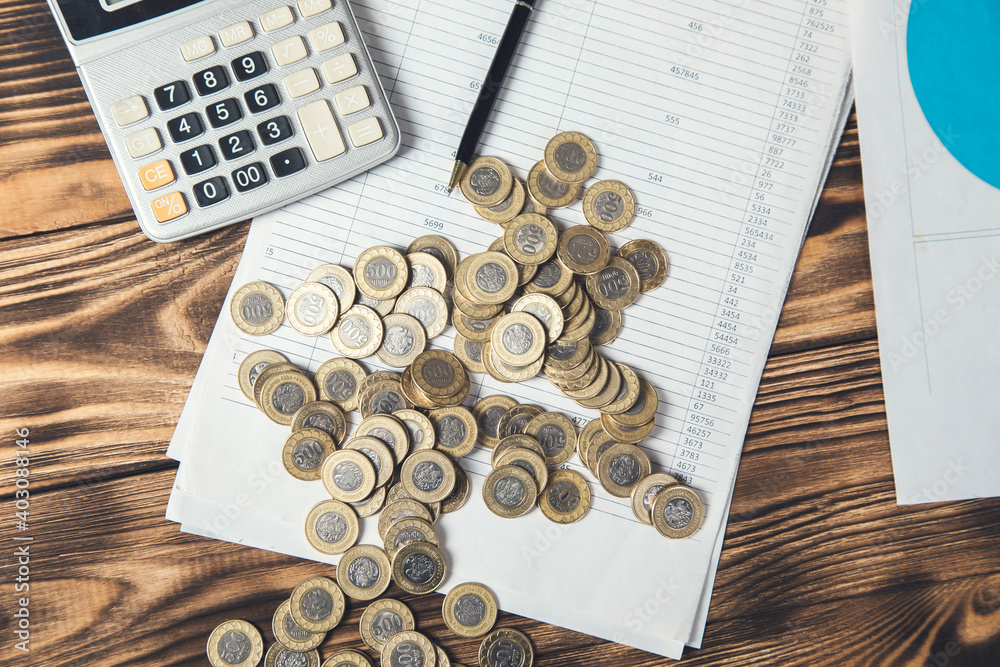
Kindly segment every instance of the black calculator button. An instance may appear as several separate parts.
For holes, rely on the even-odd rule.
[[[257,132],[265,146],[273,145],[289,138],[293,135],[292,127],[287,117],[280,116],[264,122],[257,125]]]
[[[213,150],[210,145],[202,145],[181,153],[180,158],[183,167],[186,173],[190,175],[196,174],[211,168],[217,164],[217,161]]]
[[[190,101],[191,97],[187,84],[183,81],[177,81],[154,89],[154,96],[158,106],[162,110],[169,110],[182,105]]]
[[[167,126],[168,131],[172,139],[176,143],[186,141],[201,135],[204,131],[204,127],[200,117],[197,113],[189,113],[168,121]]]
[[[240,120],[243,116],[240,106],[235,98],[230,98],[211,105],[206,108],[206,113],[213,128],[219,128],[230,124]]]
[[[268,71],[268,66],[263,54],[259,50],[235,59],[231,63],[235,76],[238,81],[246,81],[262,75]]]
[[[252,114],[259,113],[275,107],[281,102],[274,84],[266,84],[244,94],[247,106]]]
[[[197,201],[200,207],[205,207],[213,205],[226,199],[231,195],[226,180],[222,177],[214,177],[205,181],[198,183],[194,188],[194,193]]]
[[[291,175],[306,168],[306,161],[302,151],[296,147],[285,150],[275,155],[270,158],[270,163],[273,171],[279,178]]]
[[[220,91],[228,87],[230,83],[224,66],[215,66],[197,73],[193,78],[198,94],[204,96]]]
[[[268,178],[264,167],[261,163],[257,162],[245,166],[232,172],[232,178],[238,192],[245,192],[253,189],[268,183]]]
[[[243,130],[227,136],[219,140],[219,145],[223,158],[227,161],[243,157],[249,154],[255,150],[255,145],[250,131]]]

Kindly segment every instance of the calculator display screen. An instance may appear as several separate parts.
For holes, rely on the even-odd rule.
[[[56,4],[69,30],[74,41],[80,41],[141,23],[187,7],[212,0],[56,0]]]

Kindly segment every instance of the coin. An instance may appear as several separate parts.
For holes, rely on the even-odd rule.
[[[380,652],[380,664],[385,667],[438,667],[436,648],[428,638],[420,633],[412,630],[406,630],[397,633],[390,638]]]
[[[556,259],[552,259],[540,265],[534,277],[524,287],[525,294],[537,293],[546,294],[553,297],[558,303],[560,296],[570,290],[575,290],[576,286],[573,282],[573,273]]]
[[[636,426],[625,427],[614,421],[613,415],[602,414],[602,423],[604,430],[608,432],[617,442],[624,443],[637,443],[643,440],[650,435],[655,426],[655,418],[644,424]]]
[[[558,232],[550,219],[545,216],[533,213],[519,215],[506,225],[504,232],[504,247],[508,255],[514,260],[523,264],[539,266],[552,258],[556,251],[558,244]]]
[[[448,398],[454,395],[468,379],[465,368],[454,354],[440,350],[429,350],[420,354],[411,366],[412,380],[418,389],[432,398]]]
[[[465,296],[461,290],[455,289],[452,293],[452,299],[456,308],[469,317],[479,319],[488,319],[493,317],[500,313],[504,310],[505,303],[489,304],[484,305],[476,302]],[[519,268],[524,265],[518,265]]]
[[[444,651],[439,645],[434,645],[436,653],[437,662],[436,663],[437,667],[452,667],[452,664],[446,653]]]
[[[629,444],[616,444],[611,447],[600,457],[598,465],[598,477],[601,484],[611,495],[621,498],[628,498],[637,484],[645,477],[650,474],[650,463],[647,455],[639,447]]]
[[[441,294],[435,290],[425,287],[416,287],[406,291],[397,298],[394,312],[407,314],[417,319],[424,328],[428,340],[432,339],[441,333],[447,325],[448,319],[448,306]]]
[[[418,541],[426,542],[439,547],[439,538],[431,523],[423,519],[412,517],[395,522],[387,529],[385,539],[385,548],[387,556],[392,559],[398,550],[407,544]]]
[[[570,183],[579,183],[591,177],[596,169],[598,157],[595,147],[588,137],[576,132],[561,132],[548,141],[544,151],[544,161],[547,171],[559,180]]]
[[[473,448],[478,437],[478,429],[476,421],[469,410],[461,406],[433,409],[427,415],[434,426],[436,442],[436,449],[456,460],[469,453]]]
[[[360,451],[343,449],[332,453],[323,464],[321,471],[321,477],[324,487],[334,499],[344,502],[356,502],[367,498],[375,488],[377,477],[374,467],[368,457]]]
[[[524,206],[526,193],[523,183],[514,177],[510,192],[503,201],[496,205],[491,207],[481,206],[475,206],[476,212],[486,220],[496,223],[505,223],[510,221],[521,211]]]
[[[516,366],[508,364],[497,357],[493,351],[491,342],[485,342],[484,347],[484,365],[487,369],[487,373],[492,377],[500,381],[510,383],[517,383],[526,381],[536,376],[540,371],[544,362],[544,357],[540,356],[536,361],[524,366]]]
[[[339,315],[339,303],[336,295],[329,287],[317,282],[305,282],[296,287],[292,292],[287,302],[287,318],[291,327],[301,334],[308,336],[317,336],[327,333],[332,327]]]
[[[491,455],[491,466],[498,467],[498,463],[501,456],[508,451],[512,449],[520,449],[527,450],[536,454],[544,461],[544,451],[539,443],[534,437],[523,434],[513,434],[502,438],[493,451]]]
[[[676,539],[682,539],[688,537],[696,532],[702,523],[704,516],[704,505],[699,495],[689,487],[681,485],[667,486],[659,492],[654,498],[652,506],[652,519],[654,527],[665,537]]]
[[[355,305],[342,314],[341,318],[330,334],[331,340],[335,348],[343,355],[347,357],[357,359],[366,357],[374,353],[381,345],[384,331],[381,319],[370,307],[359,305]]]
[[[456,511],[462,507],[469,498],[471,487],[470,481],[467,472],[457,460],[453,465],[456,476],[456,481],[453,489],[450,494],[441,501],[441,513],[451,513]]]
[[[635,199],[630,189],[619,181],[611,180],[602,180],[588,188],[583,198],[583,209],[586,220],[591,226],[605,233],[611,233],[621,231],[630,225],[634,218],[636,210]]]
[[[446,270],[446,276],[449,281],[453,278],[459,260],[456,248],[448,239],[439,235],[425,235],[413,240],[406,249],[406,254],[417,252],[423,252],[432,255],[440,261]]]
[[[678,484],[677,480],[669,474],[660,472],[647,475],[636,484],[631,494],[631,507],[637,519],[647,525],[652,525],[652,505],[656,495],[664,488]]]
[[[468,638],[481,637],[490,631],[495,623],[498,612],[496,596],[489,588],[482,584],[470,582],[457,585],[445,596],[442,607],[442,612],[445,623],[452,632],[459,636]]]
[[[424,518],[433,524],[440,517],[440,502],[424,503],[415,500],[406,491],[402,483],[398,482],[391,486],[387,495],[391,502],[404,499],[413,501],[424,508],[427,512],[419,514],[420,518]],[[387,525],[391,526],[393,522],[400,517],[397,517]]]
[[[596,273],[588,275],[586,281],[587,292],[595,305],[609,310],[621,310],[634,302],[639,293],[639,278],[635,269],[631,264],[619,257],[613,257],[605,268]]]
[[[591,442],[596,434],[600,433],[604,433],[600,418],[596,418],[587,422],[580,431],[578,437],[578,446],[577,451],[580,461],[586,465],[587,457],[587,453]]]
[[[548,208],[562,208],[573,202],[579,194],[580,183],[569,183],[558,180],[547,171],[544,159],[532,166],[527,179],[527,189],[533,199]]]
[[[385,485],[376,488],[368,498],[352,503],[348,503],[355,511],[359,518],[365,518],[373,515],[381,510],[385,503],[387,494]]]
[[[292,417],[291,428],[293,432],[303,428],[317,428],[328,434],[333,440],[334,446],[340,445],[346,434],[347,426],[346,419],[342,410],[336,405],[327,401],[313,401],[302,406]]]
[[[622,383],[617,394],[612,402],[602,407],[601,411],[607,414],[617,415],[635,405],[641,394],[641,386],[640,381],[634,370],[627,364],[615,363],[622,376]],[[655,414],[655,405],[651,416]],[[655,398],[655,390],[651,393]]]
[[[315,401],[317,397],[315,387],[311,381],[298,372],[289,371],[269,376],[263,383],[261,387],[261,407],[265,414],[274,422],[284,425],[290,425],[294,414],[307,403]]]
[[[261,399],[263,395],[262,390],[265,383],[269,377],[291,371],[296,373],[301,374],[301,370],[293,364],[285,362],[276,362],[268,365],[260,371],[252,387],[253,400],[259,409],[263,410]]]
[[[524,433],[525,428],[532,418],[545,411],[537,405],[525,404],[520,404],[511,408],[500,418],[497,428],[497,434],[500,439],[511,435]]]
[[[484,342],[472,341],[456,332],[454,339],[454,351],[456,356],[461,362],[467,371],[481,374],[486,372],[486,367],[483,365],[482,354]]]
[[[605,416],[617,425],[623,427],[637,427],[645,424],[654,419],[658,409],[658,397],[655,389],[647,380],[639,378],[639,395],[633,404],[623,412],[609,414]]]
[[[548,483],[539,496],[538,503],[542,512],[547,518],[556,523],[565,524],[577,522],[589,511],[592,500],[592,494],[589,485],[583,475],[573,470],[562,469],[554,471],[549,477]]]
[[[396,302],[395,298],[379,300],[370,298],[364,295],[359,292],[357,298],[357,304],[371,308],[375,313],[381,317],[385,316],[392,312]]]
[[[314,649],[306,652],[301,653],[292,651],[283,646],[279,643],[274,643],[268,650],[265,656],[264,667],[287,667],[292,664],[298,667],[320,667],[320,656],[318,650]]]
[[[509,447],[497,455],[493,465],[497,468],[505,466],[516,466],[522,468],[531,475],[537,490],[543,489],[548,482],[548,471],[545,464],[545,458],[533,451],[519,447]]]
[[[603,409],[604,406],[610,404],[616,400],[623,383],[623,377],[619,367],[615,362],[607,362],[607,381],[603,389],[596,395],[592,398],[586,399],[577,399],[577,403],[582,407],[590,409]]]
[[[479,651],[479,662],[482,667],[532,667],[534,655],[532,646],[526,635],[515,629],[498,629],[490,633],[481,643]]]
[[[522,468],[514,465],[497,467],[487,475],[483,487],[483,497],[488,509],[495,514],[503,518],[513,518],[522,516],[528,513],[534,505],[538,492],[538,488],[531,474]]]
[[[317,576],[307,579],[296,586],[292,591],[289,602],[289,611],[296,624],[305,630],[316,633],[329,631],[338,625],[344,615],[345,607],[344,595],[338,584],[329,578]]]
[[[253,400],[253,386],[260,372],[269,365],[276,363],[288,363],[288,359],[284,355],[272,350],[259,350],[249,354],[241,364],[237,372],[238,383],[243,394],[249,399]]]
[[[492,328],[490,343],[494,352],[501,361],[513,366],[525,366],[539,359],[545,350],[546,338],[546,331],[537,317],[525,312],[513,312],[501,317]]]
[[[640,292],[648,292],[660,286],[664,282],[668,269],[668,260],[662,248],[653,241],[646,239],[639,239],[627,242],[619,249],[617,255],[632,264],[636,270],[640,280]]]
[[[362,437],[373,437],[385,444],[391,452],[396,463],[401,462],[406,456],[410,449],[410,434],[407,428],[393,411],[392,413],[385,412],[371,415],[362,420],[355,431],[355,439]],[[403,409],[410,410],[412,406]]]
[[[425,330],[417,319],[403,313],[393,313],[386,316],[383,321],[384,333],[381,347],[375,352],[382,362],[391,367],[402,368],[408,366],[426,347],[427,342]]]
[[[576,225],[568,228],[560,235],[557,250],[557,257],[566,267],[578,274],[589,274],[597,272],[606,266],[611,257],[610,246],[604,235],[587,225]]]
[[[558,341],[548,346],[547,353],[546,370],[568,370],[576,368],[592,354],[592,347],[586,338],[579,341],[562,343]]]
[[[468,295],[474,301],[481,304],[502,304],[512,297],[517,287],[517,268],[513,260],[508,255],[498,252],[487,251],[469,257],[467,280]]]
[[[412,542],[401,547],[396,553],[392,561],[392,576],[395,583],[408,593],[417,595],[429,593],[437,589],[445,577],[447,568],[446,563],[438,547],[426,542]],[[386,645],[387,649],[399,635],[397,635]]]
[[[362,614],[360,621],[360,635],[367,646],[376,652],[380,652],[385,643],[394,635],[405,630],[413,630],[415,626],[415,620],[411,610],[403,603],[391,598],[378,599],[368,606]]]
[[[289,611],[291,601],[285,600],[279,606],[272,618],[272,631],[277,642],[290,651],[299,652],[307,652],[319,646],[325,638],[326,633],[313,633],[305,630],[296,624]]]
[[[327,361],[320,365],[315,374],[315,379],[321,399],[330,401],[342,410],[346,412],[356,409],[358,400],[357,390],[367,375],[363,367],[351,358],[337,357]]]
[[[325,264],[317,267],[310,272],[306,278],[306,282],[318,282],[331,289],[337,297],[340,312],[346,311],[354,302],[356,289],[354,279],[350,271],[340,266],[331,264]]]
[[[460,182],[460,189],[467,200],[474,205],[489,207],[498,205],[507,197],[511,190],[514,179],[509,167],[501,159],[491,156],[481,156],[474,159],[468,166]]]
[[[211,633],[207,643],[207,656],[213,667],[256,667],[260,660],[263,653],[263,640],[258,630],[248,622],[241,620],[231,620],[218,625]]]
[[[360,253],[354,265],[353,274],[358,290],[367,297],[378,300],[390,299],[399,295],[405,288],[409,275],[409,269],[405,257],[395,249],[383,245],[369,248]]]
[[[619,310],[606,310],[602,308],[595,307],[595,320],[594,325],[589,335],[590,341],[593,346],[599,346],[608,344],[615,340],[621,332],[623,327],[623,312]]]
[[[521,211],[521,213],[538,213],[543,215],[547,215],[547,208],[543,205],[534,199],[534,197],[527,193],[527,187],[525,184],[526,196],[524,206]]]
[[[593,328],[596,317],[594,309],[589,299],[583,299],[583,306],[578,314],[566,321],[564,325],[564,330],[559,340],[566,342],[573,342],[581,340],[589,336]]]
[[[408,494],[418,501],[427,503],[441,501],[453,490],[456,478],[453,465],[449,457],[436,450],[420,450],[410,455],[403,463],[400,475],[400,480]]]
[[[565,323],[563,313],[557,302],[550,295],[536,293],[534,294],[526,294],[518,299],[512,308],[510,312],[526,312],[536,317],[544,326],[546,330],[546,339],[548,343],[554,342],[561,334]]]
[[[363,654],[357,651],[348,649],[338,651],[326,659],[323,663],[321,667],[373,667],[372,662]]]
[[[245,333],[256,336],[265,335],[276,331],[284,319],[284,301],[280,292],[271,284],[261,281],[257,281],[245,284],[235,292],[230,304],[230,310],[234,323]]]
[[[389,527],[394,523],[406,518],[414,517],[421,518],[433,524],[434,518],[429,508],[422,503],[412,498],[405,498],[387,502],[386,506],[380,516],[378,523],[378,529],[380,537],[384,543],[386,533]]]
[[[327,433],[317,428],[302,428],[294,432],[286,439],[282,453],[282,459],[285,469],[295,478],[304,481],[314,481],[320,478],[320,472],[322,464],[327,457],[335,451],[336,445],[332,437]]]
[[[595,477],[599,477],[599,464],[601,457],[611,447],[618,444],[613,437],[604,430],[602,425],[602,428],[592,436],[590,444],[587,448],[586,461],[586,465]]]
[[[370,600],[376,598],[387,589],[390,579],[390,564],[389,559],[383,550],[373,545],[356,545],[345,551],[337,567],[337,580],[344,593],[356,600]]]
[[[483,319],[470,317],[466,315],[456,308],[453,312],[452,323],[458,332],[460,334],[470,341],[483,343],[490,339],[491,330],[497,318],[493,317]]]
[[[568,460],[576,450],[577,444],[577,432],[574,423],[562,413],[546,412],[534,417],[525,427],[525,434],[534,437],[540,444],[544,452],[546,466],[558,466]]]
[[[498,429],[500,421],[507,411],[517,405],[517,401],[509,396],[496,394],[481,398],[473,408],[472,414],[477,426],[477,442],[492,450],[500,440]]]
[[[447,283],[447,274],[443,263],[431,254],[420,252],[407,253],[406,258],[410,268],[408,287],[429,287],[443,293]]]
[[[573,381],[556,385],[564,395],[577,401],[591,398],[600,393],[606,384],[608,379],[609,373],[608,369],[611,363],[606,361],[602,356],[596,355],[598,365],[596,374],[586,376],[578,381]],[[570,388],[570,386],[575,386],[585,382],[585,385],[577,388]]]
[[[383,487],[391,481],[394,471],[395,457],[392,451],[380,438],[369,436],[361,436],[353,438],[344,445],[344,449],[361,452],[371,463],[376,474],[375,487]]]
[[[415,406],[427,410],[437,407],[437,403],[417,388],[413,382],[412,373],[412,365],[403,370],[401,377],[401,387],[404,394]]]
[[[422,413],[413,409],[396,410],[392,416],[398,419],[407,430],[409,437],[409,451],[415,451],[423,449],[433,449],[435,442],[434,428],[429,419]],[[400,460],[406,457],[396,457]]]
[[[332,555],[342,553],[356,542],[359,530],[357,514],[352,507],[338,500],[326,500],[319,503],[312,508],[307,516],[305,530],[306,537],[311,546],[322,553]]]

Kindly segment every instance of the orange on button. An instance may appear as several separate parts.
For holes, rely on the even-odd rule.
[[[154,200],[151,205],[155,216],[158,222],[167,222],[186,214],[188,210],[184,199],[181,193],[177,192],[173,192],[162,196]]]
[[[175,177],[173,170],[167,160],[161,160],[144,167],[139,170],[140,179],[145,190],[152,190],[161,187],[174,181]]]

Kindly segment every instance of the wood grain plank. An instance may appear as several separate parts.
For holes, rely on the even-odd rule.
[[[961,659],[948,664],[987,665],[1000,647],[999,503],[995,501],[931,507],[895,528],[876,515],[844,530],[851,511],[824,511],[790,530],[787,508],[763,505],[752,519],[734,520],[729,529],[703,649],[689,652],[686,662],[699,665],[828,664],[920,665],[954,641]],[[335,568],[249,548],[182,534],[162,516],[174,471],[164,470],[36,493],[32,497],[32,612],[39,619],[31,663],[11,654],[9,665],[204,665],[204,640],[215,625],[229,618],[243,618],[256,624],[270,641],[270,615],[299,580],[318,574],[334,576]],[[664,665],[662,658],[505,613],[498,624],[523,629],[532,639],[541,665]],[[402,599],[416,612],[419,629],[443,645],[453,659],[474,665],[478,641],[453,637],[440,619],[440,596],[409,596],[392,587],[388,594]],[[321,648],[326,655],[336,646],[358,646],[357,626],[364,603],[350,602],[348,616]],[[829,494],[831,508],[856,504],[859,487],[850,483]],[[644,614],[670,613],[652,594],[631,623],[641,623]],[[856,555],[859,534],[883,544],[867,556]],[[802,481],[785,495],[802,495],[800,504],[809,505],[811,484]],[[891,498],[879,496],[870,501],[883,516],[895,511]],[[886,542],[880,537],[888,527],[899,534]],[[810,465],[820,468],[828,462],[822,455]],[[742,480],[735,495],[748,495]]]
[[[0,210],[0,238],[96,222],[104,222],[132,217],[130,205],[71,60],[46,3],[37,1],[4,0],[0,5],[0,120],[0,199],[5,204]]]

